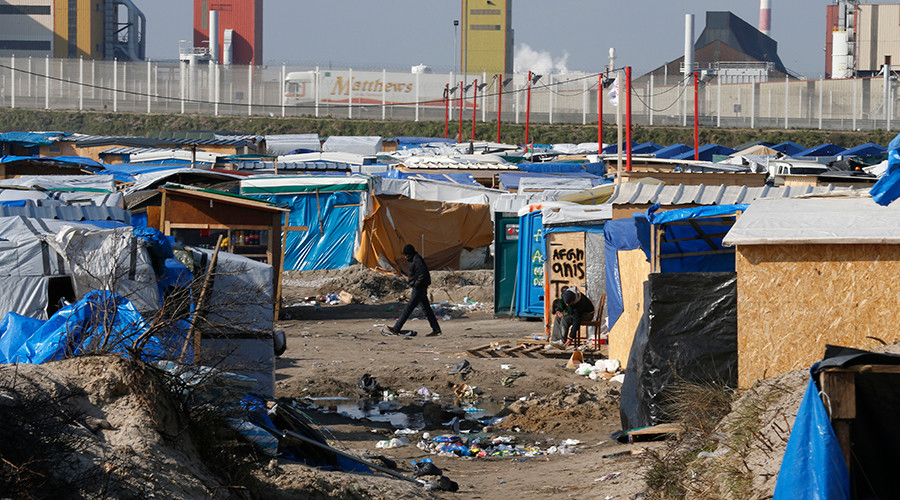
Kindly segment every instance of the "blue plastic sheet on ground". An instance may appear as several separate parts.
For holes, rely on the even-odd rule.
[[[870,195],[875,202],[886,207],[900,196],[900,133],[889,143],[888,154],[888,166],[886,171],[870,190]]]
[[[820,398],[814,382],[811,377],[793,426],[778,476],[773,500],[837,500],[850,498],[850,482],[849,475],[843,455],[825,408]]]
[[[361,201],[359,193],[353,192],[331,192],[329,193],[290,195],[262,195],[254,197],[287,206],[292,211],[287,215],[288,221],[283,225],[293,227],[304,227],[308,229],[288,231],[286,238],[284,252],[284,270],[306,270],[343,269],[353,262],[354,245],[359,232]]]
[[[16,362],[38,364],[92,352],[101,347],[104,352],[126,354],[133,341],[149,327],[143,318],[128,299],[107,291],[92,291],[79,301],[58,311],[46,321],[8,313],[0,323],[0,363],[12,363]],[[161,359],[180,353],[185,332],[173,330],[169,334],[152,336],[144,347],[143,360]]]
[[[607,221],[604,226],[605,252],[606,256],[605,277],[609,328],[611,329],[624,310],[621,279],[619,272],[618,257],[618,252],[639,249],[640,244],[634,219],[627,218],[623,219]]]

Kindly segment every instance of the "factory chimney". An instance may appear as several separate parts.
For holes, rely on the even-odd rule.
[[[759,31],[768,36],[770,35],[771,23],[771,0],[761,0],[760,3]]]

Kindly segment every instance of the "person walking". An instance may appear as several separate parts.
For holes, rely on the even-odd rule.
[[[441,329],[428,299],[427,289],[431,282],[430,273],[422,257],[411,244],[406,244],[402,250],[403,255],[410,264],[408,270],[408,281],[411,288],[410,300],[393,326],[386,327],[383,333],[393,335],[400,335],[403,326],[416,306],[421,306],[432,330],[427,336],[436,336],[441,334]]]

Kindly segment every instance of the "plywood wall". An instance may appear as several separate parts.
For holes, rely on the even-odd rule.
[[[900,339],[900,250],[900,245],[750,245],[738,247],[736,261],[738,280],[738,353],[739,387],[748,388],[757,380],[808,367],[822,358],[826,343],[864,349],[873,349],[882,345],[876,338],[890,344]]]
[[[552,233],[547,235],[548,247],[547,263],[550,288],[548,299],[551,303],[560,296],[562,289],[577,286],[583,293],[587,292],[587,274],[585,239],[585,232],[568,232],[566,233]]]
[[[628,358],[635,332],[644,311],[644,283],[648,278],[650,271],[650,265],[643,250],[637,249],[628,251],[618,251],[618,258],[619,271],[622,284],[623,312],[608,335],[609,357],[613,359],[618,359],[624,368],[627,364]]]

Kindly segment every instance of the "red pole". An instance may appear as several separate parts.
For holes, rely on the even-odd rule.
[[[476,114],[477,108],[477,99],[478,81],[476,78],[473,83],[474,90],[473,101],[472,126],[472,140],[474,143],[475,139]]]
[[[602,124],[604,92],[603,85],[603,73],[601,72],[598,77],[598,154],[602,154],[603,144],[602,140],[603,138],[603,122]]]
[[[695,161],[699,161],[699,125],[698,112],[699,108],[698,103],[698,72],[693,72],[694,94],[694,145],[695,153],[694,157]]]
[[[463,82],[460,82],[459,85],[460,94],[459,103],[459,128],[457,140],[458,144],[462,139],[462,127],[464,107],[465,103],[463,95],[464,90],[463,89]]]
[[[502,105],[503,83],[503,75],[498,75],[499,90],[498,95],[497,118],[497,142],[500,143],[501,141],[501,115]]]
[[[444,98],[445,108],[445,130],[444,139],[448,138],[449,126],[449,82],[445,88]]]
[[[626,66],[625,70],[626,76],[626,114],[627,118],[626,123],[626,171],[631,172],[632,166],[632,128],[631,85],[631,66]]]
[[[532,75],[531,71],[528,72],[527,91],[526,116],[525,139],[525,143],[526,153],[527,153],[529,141],[529,134],[530,112],[531,88],[531,81]]]

